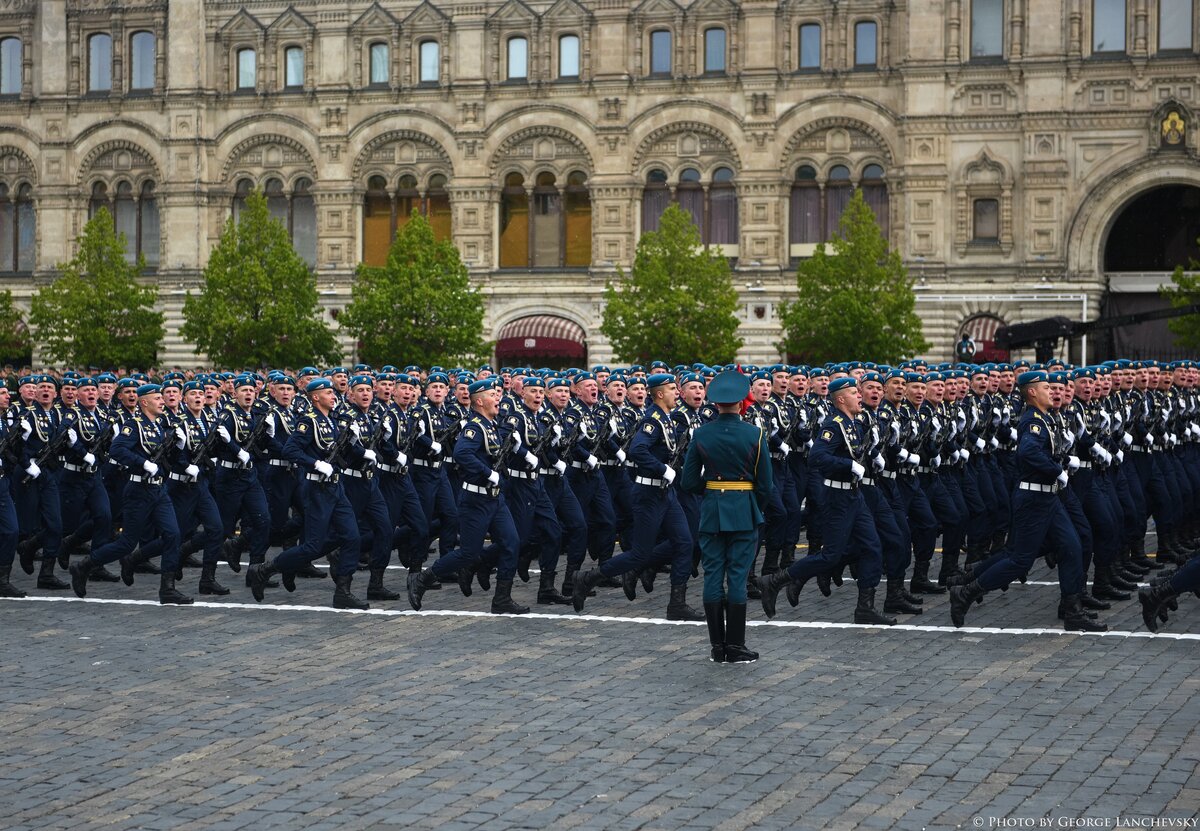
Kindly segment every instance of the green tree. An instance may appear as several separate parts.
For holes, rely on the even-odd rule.
[[[1192,258],[1187,269],[1182,266],[1177,266],[1172,275],[1172,286],[1162,286],[1159,293],[1176,309],[1200,303],[1200,263]],[[1200,314],[1188,314],[1181,317],[1169,320],[1168,325],[1170,331],[1174,334],[1179,345],[1186,348],[1200,348]]]
[[[332,329],[322,321],[315,276],[294,249],[285,226],[269,215],[266,199],[259,190],[249,195],[237,221],[229,218],[206,268],[199,294],[188,293],[183,309],[184,324],[180,334],[195,344],[197,354],[206,353],[214,365],[230,367],[284,367],[315,363],[337,363],[343,356]]]
[[[701,246],[701,237],[689,213],[672,204],[662,214],[658,231],[644,233],[639,241],[631,273],[618,269],[616,280],[607,283],[601,331],[609,339],[618,358],[623,361],[660,359],[672,365],[702,360],[711,363],[731,362],[744,341],[738,335],[738,298],[727,259],[714,249]]]
[[[11,291],[3,289],[0,293],[0,358],[11,360],[27,358],[31,352],[32,342],[21,311],[14,304]]]
[[[894,363],[919,354],[930,346],[923,338],[921,321],[916,313],[912,283],[898,253],[890,249],[860,191],[855,192],[829,245],[819,244],[813,256],[800,264],[797,275],[798,299],[782,305],[780,313],[785,338],[780,349],[812,363],[855,358]]]
[[[360,360],[374,364],[464,364],[480,361],[491,346],[481,338],[485,302],[479,292],[471,286],[469,273],[453,243],[435,239],[432,228],[424,217],[417,213],[401,228],[389,249],[386,265],[377,267],[359,264],[351,302],[340,317],[340,324],[358,339]]]
[[[100,209],[85,226],[79,241],[79,251],[71,261],[58,265],[59,277],[34,295],[29,319],[35,341],[40,344],[51,361],[77,366],[95,365],[107,368],[122,365],[144,368],[155,364],[158,347],[164,336],[164,314],[154,309],[158,296],[157,287],[139,282],[146,263],[141,255],[134,264],[126,259],[126,236],[116,234],[112,217],[106,209]]]

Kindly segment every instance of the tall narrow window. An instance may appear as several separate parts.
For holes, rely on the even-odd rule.
[[[533,231],[532,257],[530,265],[534,267],[557,267],[561,265],[562,247],[562,199],[557,186],[556,176],[548,171],[538,174],[533,194],[533,209],[532,213]]]
[[[315,203],[311,193],[312,182],[306,178],[301,178],[295,183],[290,204],[290,230],[294,248],[303,260],[311,267],[315,267],[317,262],[317,229]]]
[[[267,181],[264,187],[264,192],[270,217],[282,223],[284,227],[288,227],[288,198],[282,181],[276,177]]]
[[[855,26],[855,66],[877,66],[877,24],[872,21],[860,21]]]
[[[971,13],[971,58],[1001,57],[1003,53],[1003,0],[972,0]]]
[[[155,85],[156,43],[154,34],[145,31],[135,33],[131,40],[130,90],[152,90]]]
[[[107,34],[94,34],[88,38],[88,57],[89,63],[88,88],[89,92],[112,91],[112,45],[111,36]]]
[[[738,231],[738,205],[733,173],[731,169],[723,167],[714,170],[709,191],[709,206],[708,229],[706,243],[716,245],[735,245],[739,244]]]
[[[580,41],[577,35],[564,35],[559,38],[559,70],[558,74],[560,78],[578,78],[580,74]]]
[[[650,33],[650,75],[670,75],[672,71],[672,35],[670,31],[664,30],[657,30]]]
[[[125,258],[127,262],[132,263],[136,262],[138,249],[137,218],[137,206],[134,200],[134,193],[132,184],[126,181],[118,182],[114,203],[114,214],[115,230],[118,237],[124,235],[125,247]]]
[[[451,209],[446,176],[441,174],[435,174],[430,177],[426,194],[426,211],[436,240],[451,240]]]
[[[368,182],[364,205],[363,236],[363,250],[362,259],[365,264],[378,267],[386,265],[387,256],[392,241],[393,221],[392,200],[388,192],[386,180],[381,176],[371,176]]]
[[[1126,46],[1126,0],[1093,0],[1093,40],[1092,49],[1093,53],[1124,53]]]
[[[519,173],[511,173],[506,176],[501,196],[500,253],[500,268],[526,268],[529,262],[529,244],[530,232],[528,195],[525,188],[524,177]]]
[[[1158,11],[1159,34],[1158,51],[1183,50],[1190,50],[1192,46],[1194,20],[1193,19],[1193,0],[1159,0]]]
[[[111,215],[111,207],[109,201],[107,186],[103,182],[98,182],[93,185],[89,201],[88,212],[89,220],[93,218],[102,209],[109,210]]]
[[[440,79],[440,51],[438,41],[425,41],[420,44],[419,54],[420,58],[420,72],[419,79],[421,83],[438,83]]]
[[[676,190],[676,199],[680,207],[690,215],[693,222],[703,235],[706,227],[704,206],[705,196],[699,171],[693,168],[686,168],[679,174],[679,180]]]
[[[507,79],[512,80],[525,80],[528,76],[528,40],[523,37],[514,37],[507,40]]]
[[[724,73],[726,69],[726,31],[722,28],[709,28],[704,33],[704,72],[709,73]]]
[[[830,240],[833,234],[837,231],[842,214],[852,198],[853,190],[850,179],[850,172],[848,168],[842,165],[837,165],[830,169],[825,191],[826,200],[825,225],[823,240]]]
[[[244,210],[247,198],[253,189],[253,185],[251,181],[246,179],[241,179],[236,185],[234,197],[232,203],[232,215],[235,223],[239,221],[241,213]]]
[[[237,89],[244,90],[253,90],[256,86],[257,66],[255,49],[247,49],[237,51]]]
[[[667,181],[667,175],[663,170],[653,169],[648,173],[643,193],[642,206],[642,232],[657,231],[662,214],[671,201],[671,194]]]
[[[821,65],[821,28],[819,24],[812,23],[801,25],[799,31],[799,42],[800,52],[798,65],[800,69],[818,69]]]
[[[16,258],[17,244],[17,217],[14,203],[10,199],[10,191],[7,184],[0,183],[0,272],[12,272],[17,270]]]
[[[592,216],[589,192],[586,183],[586,174],[581,171],[575,171],[569,174],[563,196],[565,217],[564,222],[564,267],[588,267],[591,263]]]
[[[888,217],[888,203],[887,188],[884,178],[884,169],[878,164],[869,164],[863,169],[861,185],[864,200],[873,212],[881,231],[886,238],[889,232]]]
[[[147,268],[157,268],[160,263],[160,222],[154,182],[143,182],[138,203],[138,252],[144,257]]]
[[[285,87],[290,88],[301,88],[304,84],[305,61],[304,51],[301,47],[290,47],[285,50]]]
[[[976,199],[973,203],[973,224],[972,239],[977,242],[997,242],[999,238],[999,201],[995,199]]]
[[[815,169],[807,164],[797,168],[791,192],[789,231],[790,245],[812,244],[821,242],[821,212],[820,207],[821,193]]]
[[[22,89],[23,62],[22,43],[19,38],[8,38],[0,39],[0,94],[7,95],[15,95],[20,93]]]
[[[406,174],[400,178],[398,188],[393,200],[395,207],[393,213],[394,217],[392,231],[397,232],[407,224],[415,214],[421,213],[421,198],[416,177],[410,174]]]
[[[370,46],[370,58],[369,81],[370,85],[386,85],[389,81],[390,73],[389,69],[390,55],[389,45],[382,43],[375,43]]]
[[[16,211],[16,254],[17,260],[16,267],[19,272],[33,272],[35,263],[36,219],[31,186],[27,184],[22,184],[17,188]]]

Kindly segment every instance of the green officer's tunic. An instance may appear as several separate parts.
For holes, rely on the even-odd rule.
[[[679,484],[684,491],[703,495],[700,511],[699,533],[704,573],[704,602],[719,602],[725,598],[727,578],[729,603],[746,603],[746,579],[758,545],[759,527],[764,520],[759,505],[767,500],[773,487],[770,453],[764,431],[733,414],[721,414],[715,420],[696,429],[688,449]]]

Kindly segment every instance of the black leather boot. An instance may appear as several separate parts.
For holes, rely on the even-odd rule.
[[[1089,617],[1082,607],[1079,594],[1062,597],[1062,602],[1064,630],[1069,631],[1083,631],[1100,632],[1107,631],[1107,625],[1098,622]]]
[[[1065,599],[1060,599],[1057,611],[1057,615],[1060,620],[1065,620],[1068,612]],[[1082,603],[1082,594],[1080,607],[1083,614],[1093,620],[1098,619],[1098,613],[1085,607]]]
[[[621,583],[615,578],[610,578],[602,576],[598,586],[606,588],[622,588]],[[598,558],[598,565],[602,565],[607,561],[612,558],[611,554]]]
[[[482,557],[475,567],[474,571],[474,575],[480,587],[485,591],[491,590],[491,580],[492,568],[490,563],[485,562]]]
[[[473,568],[464,568],[459,570],[457,577],[458,585],[462,594],[467,597],[473,596],[473,583],[475,574]]]
[[[746,588],[748,600],[761,600],[761,592],[758,583],[759,578],[755,576],[754,563],[752,562],[750,570],[747,576],[747,584]],[[767,572],[763,571],[763,577],[768,576]]]
[[[1094,577],[1091,595],[1095,598],[1102,601],[1126,601],[1131,599],[1131,595],[1119,590],[1111,580],[1110,566],[1097,564],[1094,567]]]
[[[71,588],[72,585],[62,580],[55,575],[55,566],[56,564],[54,559],[43,559],[36,584],[38,589],[53,590],[63,590]]]
[[[746,620],[747,606],[743,604],[726,603],[726,619],[725,658],[727,663],[752,663],[758,660],[758,653],[747,649],[745,643]]]
[[[385,570],[383,567],[371,567],[367,595],[368,600],[392,601],[400,599],[400,594],[384,586],[383,581]]]
[[[77,597],[82,598],[86,597],[86,588],[91,568],[91,562],[90,558],[82,558],[69,565],[68,569],[71,577],[70,583],[73,591]],[[7,575],[4,575],[5,582],[7,582]]]
[[[194,602],[192,598],[179,592],[175,587],[175,579],[172,572],[164,571],[160,577],[159,602],[164,605],[189,605]]]
[[[40,534],[33,534],[27,536],[19,541],[17,547],[17,553],[22,570],[28,575],[33,575],[35,571],[36,556],[41,547],[41,541]]]
[[[529,582],[530,576],[529,569],[533,559],[533,552],[527,546],[522,548],[518,558],[517,574],[521,581],[526,583]]]
[[[921,607],[908,601],[903,595],[903,577],[895,578],[887,577],[884,611],[893,614],[904,614],[917,615],[923,612]]]
[[[540,575],[537,601],[538,605],[568,605],[572,602],[570,598],[559,593],[555,587],[556,572],[543,570]]]
[[[497,579],[495,591],[490,609],[493,614],[526,614],[530,612],[530,608],[516,603],[512,600],[511,593],[514,581]]]
[[[274,566],[274,560],[253,565],[248,568],[246,578],[252,593],[256,601],[261,602],[264,598],[266,589],[271,581],[270,579],[273,575],[278,573],[278,569]]]
[[[1144,552],[1144,542],[1139,543],[1130,543],[1128,550],[1130,561],[1139,566],[1147,570],[1147,572],[1162,569],[1165,565],[1149,559]]]
[[[208,565],[201,565],[201,574],[198,589],[199,595],[213,595],[222,596],[230,594],[230,590],[219,583],[216,579],[216,564]]]
[[[949,593],[951,620],[955,627],[962,627],[965,622],[965,616],[972,603],[983,596],[984,592],[977,580],[972,580],[966,584],[950,588]]]
[[[332,602],[334,608],[362,610],[366,610],[370,608],[369,604],[352,593],[351,588],[353,574],[335,576],[335,590]]]
[[[235,540],[229,539],[222,544],[222,558],[233,572],[240,573],[242,569],[240,559],[241,553]]]
[[[1111,604],[1099,599],[1095,597],[1087,591],[1085,585],[1085,589],[1081,595],[1081,605],[1086,610],[1099,611],[1111,609]]]
[[[98,582],[115,583],[121,581],[118,576],[108,571],[103,565],[99,566],[94,565],[89,575],[89,581],[94,582]],[[84,554],[86,559],[89,554]]]
[[[653,567],[649,567],[642,570],[640,576],[640,580],[644,591],[648,594],[653,591],[655,579],[657,575],[657,569]]]
[[[947,588],[965,585],[975,579],[976,576],[974,566],[964,566],[961,570],[957,571],[946,578],[946,584]]]
[[[702,603],[710,639],[710,662],[724,663],[726,659],[726,638],[724,601]]]
[[[136,559],[134,566],[134,572],[139,574],[158,575],[162,573],[159,567],[150,562],[150,559],[145,557]]]
[[[1159,621],[1165,622],[1167,618],[1167,610],[1177,595],[1168,581],[1162,581],[1138,591],[1138,597],[1142,610],[1143,620],[1147,628],[1152,632],[1157,632]]]
[[[966,549],[966,556],[964,562],[964,566],[968,566],[981,561],[985,558],[986,554],[985,544],[975,541],[967,544]]]
[[[761,572],[764,576],[773,573],[779,569],[779,564],[781,556],[781,551],[777,549],[766,548],[764,554],[764,560]]]
[[[1132,580],[1118,571],[1115,564],[1111,563],[1107,565],[1107,574],[1112,585],[1119,590],[1126,591],[1135,591],[1139,588],[1136,580]]]
[[[27,597],[27,593],[15,586],[10,582],[11,568],[11,564],[0,569],[0,597],[13,598],[22,598]]]
[[[407,580],[407,593],[411,607],[416,611],[420,611],[423,595],[431,582],[437,579],[431,568],[420,571],[413,570],[409,572]]]
[[[636,570],[631,570],[622,574],[619,579],[624,593],[628,600],[632,601],[636,599],[636,591],[639,575]]]
[[[947,592],[945,587],[928,579],[930,561],[914,561],[913,568],[913,575],[910,581],[910,589],[913,593],[922,594],[941,594]]]
[[[794,545],[787,545],[780,553],[777,570],[785,570],[792,565],[795,560],[795,552],[796,550]]]
[[[574,578],[572,597],[573,608],[578,613],[582,613],[587,597],[593,595],[593,589],[600,585],[605,578],[597,568],[581,573],[577,573]]]
[[[944,587],[949,587],[948,578],[959,571],[957,555],[949,555],[943,554],[942,563],[938,573],[937,585]]]
[[[671,587],[670,598],[667,608],[667,620],[700,621],[705,620],[705,616],[688,605],[686,601],[687,583],[676,584],[672,583]]]
[[[309,579],[324,579],[330,575],[326,570],[319,569],[310,562],[304,564],[294,572],[295,577]]]
[[[854,613],[854,622],[858,624],[895,625],[897,620],[880,613],[875,609],[875,588],[864,588],[860,582],[858,590],[858,601]]]
[[[787,571],[782,570],[759,578],[758,587],[761,595],[760,600],[765,614],[768,619],[774,618],[776,611],[777,599],[780,589],[793,583]]]
[[[577,566],[573,567],[568,565],[565,570],[564,578],[561,591],[563,595],[570,599],[573,594],[574,583],[579,570]],[[594,591],[588,594],[589,597],[596,595]]]

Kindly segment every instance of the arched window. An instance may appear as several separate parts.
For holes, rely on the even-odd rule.
[[[563,216],[561,195],[558,189],[556,175],[548,171],[537,174],[533,196],[532,235],[532,248],[531,267],[559,267],[562,263],[562,226]]]
[[[127,262],[132,263],[136,262],[138,241],[138,207],[134,199],[134,192],[132,184],[127,181],[122,181],[117,184],[113,205],[115,231],[118,236],[124,235],[125,243],[125,258]]]
[[[35,214],[32,199],[32,189],[27,183],[18,186],[14,195],[7,184],[0,182],[0,273],[31,272],[34,266],[35,242],[36,237]]]
[[[368,181],[364,207],[363,248],[362,261],[369,266],[385,266],[393,234],[395,220],[393,202],[388,192],[386,180],[381,176],[371,176]]]
[[[855,65],[861,67],[871,67],[876,66],[878,61],[877,52],[877,24],[873,21],[862,21],[855,24]]]
[[[704,240],[705,244],[720,245],[737,245],[739,241],[738,234],[738,205],[733,172],[730,168],[722,167],[714,170],[709,193],[708,225]]]
[[[522,174],[514,172],[506,176],[501,196],[500,241],[500,257],[499,264],[501,268],[523,268],[529,266],[529,244],[530,232],[529,211],[529,200]]]
[[[257,70],[256,51],[250,48],[244,48],[237,51],[237,65],[236,88],[240,90],[252,90],[256,88]]]
[[[523,37],[512,37],[507,40],[507,80],[526,80],[528,76],[528,40]]]
[[[12,37],[0,39],[0,95],[17,95],[22,91],[23,81],[23,52],[21,39]]]
[[[821,65],[821,24],[811,23],[800,25],[799,32],[799,55],[798,68],[802,70],[819,69]]]
[[[160,265],[160,250],[161,240],[160,221],[154,182],[147,181],[143,183],[138,204],[138,252],[144,256],[147,268],[156,268]]]
[[[390,50],[387,43],[372,43],[369,50],[369,85],[387,85],[390,79]]]
[[[241,213],[245,207],[246,200],[253,189],[253,183],[249,180],[243,179],[238,181],[235,189],[235,193],[232,204],[232,215],[235,223],[239,221]]]
[[[156,43],[154,33],[142,31],[134,33],[131,39],[130,90],[151,90],[155,87]]]
[[[656,30],[650,33],[650,75],[668,76],[672,74],[672,33],[668,30]]]
[[[558,77],[565,79],[577,79],[580,74],[580,40],[578,36],[573,35],[564,35],[559,38],[559,65]]]
[[[704,73],[721,74],[726,71],[726,31],[722,28],[710,28],[704,31]]]
[[[112,91],[112,42],[110,34],[92,34],[88,39],[88,92]]]
[[[285,227],[289,227],[289,209],[288,200],[282,180],[275,178],[270,178],[265,184],[263,191],[266,198],[269,215],[282,223]]]
[[[419,77],[420,83],[437,84],[440,80],[440,49],[437,41],[425,41],[420,44],[419,51]]]
[[[667,182],[668,176],[662,169],[654,169],[648,172],[642,200],[642,232],[657,231],[662,214],[671,201],[671,193]]]
[[[790,201],[790,222],[789,233],[791,246],[816,244],[822,241],[821,204],[821,190],[817,182],[817,175],[813,166],[803,165],[797,169],[793,182]],[[794,256],[800,252],[793,252]]]
[[[16,265],[17,238],[15,205],[10,198],[10,191],[8,185],[0,182],[0,272],[12,272],[17,270]]]
[[[879,164],[868,164],[863,170],[860,186],[863,193],[864,200],[874,213],[877,223],[886,239],[889,233],[888,203],[887,186],[884,180],[884,170]]]
[[[300,47],[294,46],[285,49],[285,87],[289,89],[299,89],[304,86],[305,66],[305,59],[304,50]]]
[[[840,219],[852,196],[853,191],[849,169],[843,165],[835,165],[829,172],[825,190],[826,202],[824,240],[829,240],[838,229]]]
[[[694,224],[700,229],[702,234],[705,227],[704,192],[699,171],[693,168],[685,168],[679,175],[679,180],[676,190],[676,200],[682,209],[691,215]]]
[[[303,260],[311,267],[315,267],[317,262],[317,230],[315,202],[311,194],[312,181],[306,178],[296,180],[290,202],[290,230],[294,248]]]
[[[107,209],[111,211],[109,201],[107,185],[101,182],[97,182],[93,186],[89,202],[89,208],[88,212],[89,220],[94,217],[100,209]]]
[[[586,267],[591,265],[592,237],[592,215],[586,174],[581,171],[574,171],[568,175],[566,187],[563,192],[564,208],[564,258],[563,265],[567,267]]]
[[[394,200],[395,208],[395,220],[393,224],[393,235],[407,224],[413,215],[421,212],[421,198],[416,177],[410,174],[406,174],[400,178]]]
[[[441,174],[431,175],[426,195],[426,202],[425,209],[435,237],[439,240],[451,240],[451,211],[446,176]]]

